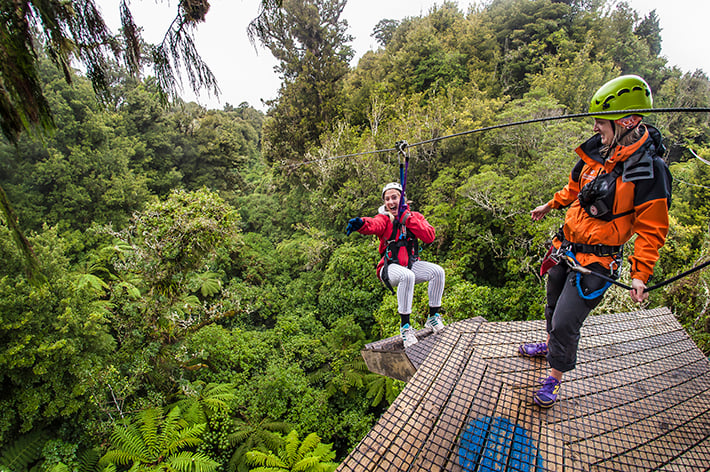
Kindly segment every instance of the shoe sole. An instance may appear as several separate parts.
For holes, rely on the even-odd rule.
[[[550,408],[556,403],[557,399],[551,402],[546,402],[542,400],[537,396],[533,396],[535,397],[533,399],[535,404],[542,408]]]
[[[433,332],[437,333],[442,331],[445,327],[446,326],[438,327],[438,328],[431,325],[425,324],[425,328],[431,328]]]

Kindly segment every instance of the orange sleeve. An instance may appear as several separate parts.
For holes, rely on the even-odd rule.
[[[648,201],[636,207],[636,219],[634,225],[634,232],[638,235],[634,245],[634,254],[628,258],[631,264],[631,277],[639,279],[646,284],[653,273],[653,268],[659,257],[659,249],[664,245],[669,226],[668,211],[668,204],[665,198]]]
[[[579,183],[570,178],[566,186],[554,194],[553,198],[548,203],[552,208],[557,209],[568,206],[576,200],[579,193]]]

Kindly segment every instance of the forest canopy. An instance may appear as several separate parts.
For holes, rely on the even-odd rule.
[[[428,143],[411,147],[407,194],[413,208],[424,213],[437,230],[436,241],[424,249],[426,258],[445,267],[444,318],[449,322],[480,316],[492,321],[542,319],[545,286],[537,271],[547,243],[562,223],[563,211],[533,224],[529,211],[563,186],[576,159],[573,149],[592,134],[591,119],[554,120],[441,139],[437,138],[502,123],[584,112],[598,86],[620,74],[639,74],[652,86],[655,107],[710,107],[710,82],[705,72],[670,68],[660,53],[662,34],[655,11],[642,18],[626,4],[595,1],[495,0],[465,13],[448,1],[423,15],[398,21],[382,19],[373,33],[380,46],[351,66],[350,37],[341,16],[345,0],[283,0],[277,17],[266,12],[254,36],[276,57],[283,84],[265,114],[244,103],[215,111],[176,99],[166,102],[162,83],[154,77],[137,78],[130,68],[116,62],[103,100],[98,100],[90,79],[73,70],[70,84],[48,56],[38,49],[37,76],[57,127],[54,133],[41,139],[25,134],[0,142],[0,184],[14,213],[1,215],[0,258],[0,466],[10,470],[49,469],[154,470],[187,461],[206,471],[245,471],[276,460],[292,471],[301,459],[329,471],[360,441],[403,387],[403,383],[368,372],[359,354],[364,344],[399,333],[395,299],[376,278],[377,240],[344,235],[348,218],[376,214],[382,185],[399,177],[397,152],[370,153],[393,148],[395,142]],[[661,281],[707,259],[710,241],[710,119],[706,113],[656,113],[647,118],[664,136],[673,183],[670,233],[655,269],[654,281]],[[710,273],[705,269],[651,294],[649,306],[669,306],[700,348],[710,355]],[[44,280],[28,277],[27,259],[13,239],[13,222],[27,238]],[[597,313],[636,310],[626,292],[612,288]],[[420,328],[427,314],[426,290],[417,286],[412,321]],[[161,454],[134,454],[157,436]],[[301,448],[302,456],[287,463],[285,451]],[[628,263],[620,280],[628,282]]]

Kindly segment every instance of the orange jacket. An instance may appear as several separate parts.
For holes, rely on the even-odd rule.
[[[575,150],[580,160],[572,171],[567,185],[555,194],[549,205],[553,208],[560,208],[571,205],[567,211],[563,229],[566,240],[575,243],[595,245],[621,246],[637,233],[633,254],[629,259],[631,263],[631,277],[647,283],[652,273],[668,231],[668,213],[671,191],[671,177],[667,167],[660,157],[662,147],[660,134],[653,126],[641,124],[646,128],[642,138],[628,146],[620,146],[605,160],[600,156],[601,138],[597,134]],[[609,222],[591,216],[581,207],[578,197],[580,190],[599,175],[611,172],[616,165],[624,165],[624,173],[616,179],[616,188],[609,203],[614,217]],[[583,267],[597,261],[608,268],[613,261],[611,256],[602,257],[587,253],[577,253],[576,258]],[[555,240],[555,246],[559,247],[561,242]]]

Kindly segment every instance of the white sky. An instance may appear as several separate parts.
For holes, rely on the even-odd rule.
[[[248,23],[257,16],[260,0],[210,0],[211,7],[205,22],[198,27],[196,37],[198,51],[216,76],[221,92],[219,100],[206,94],[196,98],[189,90],[189,86],[186,81],[183,99],[196,101],[209,108],[222,108],[227,102],[235,106],[243,102],[265,111],[262,101],[275,98],[281,81],[273,69],[276,62],[267,49],[255,49],[248,40],[246,30]],[[710,75],[710,0],[626,0],[642,17],[655,8],[662,30],[662,55],[666,57],[670,66],[677,66],[686,73],[701,69]],[[375,25],[382,19],[395,19],[426,14],[433,5],[443,3],[443,0],[349,0],[343,15],[349,25],[349,33],[355,38],[352,44],[356,53],[354,64],[366,51],[378,47],[375,39],[370,36]],[[133,0],[130,4],[136,23],[144,28],[144,37],[147,42],[158,43],[174,17],[177,0]],[[116,30],[119,23],[118,0],[96,0],[110,28]],[[474,1],[457,0],[461,10],[465,12]]]

